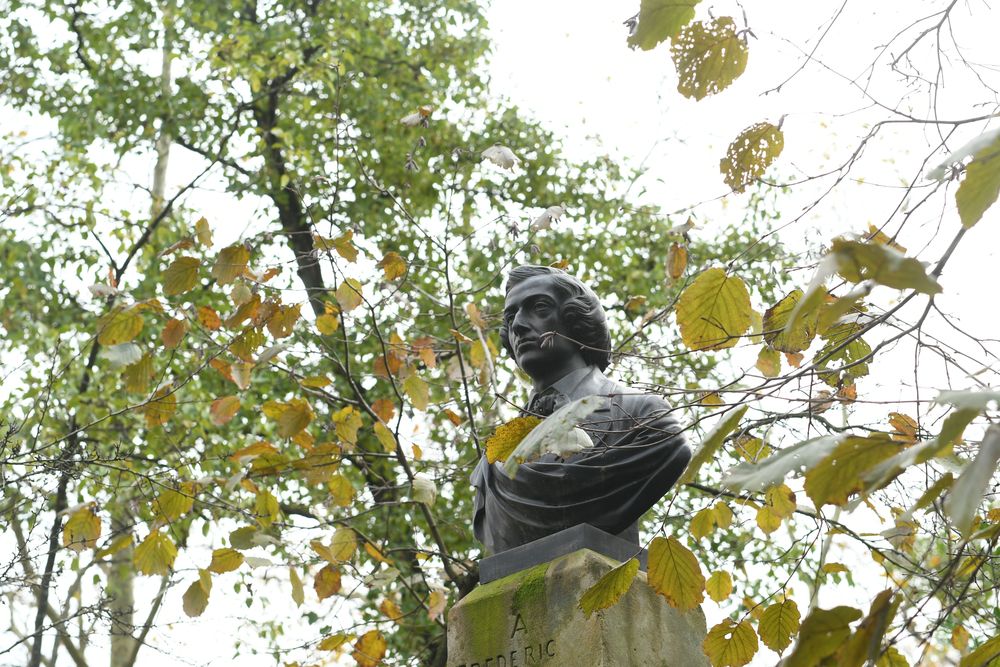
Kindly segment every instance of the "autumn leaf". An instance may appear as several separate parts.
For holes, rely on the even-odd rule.
[[[280,507],[276,498],[267,489],[256,493],[254,504],[254,516],[263,527],[267,527],[277,520],[280,513]]]
[[[792,315],[802,302],[803,296],[802,290],[795,289],[766,311],[763,317],[763,336],[771,349],[788,353],[796,353],[801,352],[809,347],[817,332],[818,311],[813,310],[809,312],[804,312],[792,322]],[[791,322],[793,327],[788,327]]]
[[[395,413],[395,402],[386,398],[381,398],[374,401],[371,405],[372,410],[379,419],[387,424],[391,420]]]
[[[787,659],[787,667],[810,667],[819,663],[822,658],[834,654],[851,634],[850,624],[860,618],[862,614],[859,610],[845,606],[839,606],[830,610],[815,608],[802,623],[799,632],[799,639],[792,653]]]
[[[692,458],[679,483],[684,484],[692,482],[696,479],[700,469],[704,464],[713,459],[715,454],[720,448],[728,435],[737,428],[741,419],[748,409],[747,405],[743,405],[725,414],[719,421],[705,436]]]
[[[962,225],[966,228],[970,228],[976,224],[996,201],[1000,192],[1000,135],[994,129],[991,141],[976,151],[971,162],[965,167],[965,175],[955,194],[955,198]]]
[[[791,644],[791,638],[799,628],[800,622],[800,614],[796,603],[789,598],[765,608],[758,623],[758,631],[761,639],[768,648],[780,654]]]
[[[133,563],[139,572],[146,575],[167,575],[171,569],[177,554],[177,550],[172,540],[166,535],[157,530],[153,530],[141,543],[136,546],[133,552]]]
[[[764,346],[759,352],[755,367],[762,372],[763,377],[774,378],[781,374],[781,356],[779,352]]]
[[[290,306],[280,306],[267,322],[267,329],[276,340],[288,337],[294,332],[294,325],[298,320],[300,316],[301,304],[295,304]]]
[[[784,146],[784,137],[780,128],[770,123],[762,122],[743,130],[729,146],[726,155],[720,162],[720,169],[728,186],[735,192],[743,192],[747,186],[756,182],[782,151]]]
[[[886,245],[836,238],[832,242],[831,254],[835,259],[838,273],[847,280],[856,283],[868,280],[893,288],[903,290],[912,289],[919,292],[931,295],[942,292],[942,288],[935,277],[927,273],[923,264],[915,258],[908,258],[898,251]]]
[[[212,583],[211,576],[207,570],[200,569],[198,578],[190,584],[183,596],[182,601],[182,606],[186,615],[190,617],[197,617],[203,614],[207,606],[212,587]]]
[[[845,505],[851,495],[862,490],[864,486],[864,474],[881,462],[897,453],[900,449],[900,445],[891,440],[887,434],[877,433],[867,437],[852,436],[845,439],[828,455],[806,473],[804,488],[806,493],[818,508],[826,504]]]
[[[319,599],[323,600],[336,594],[341,590],[341,573],[336,567],[328,564],[318,571],[314,578],[314,588]]]
[[[494,463],[498,461],[505,461],[529,432],[543,420],[535,416],[522,416],[500,425],[492,435],[487,440],[485,444],[486,457],[489,463]]]
[[[78,552],[95,547],[98,539],[101,534],[101,518],[96,514],[94,503],[88,503],[70,514],[62,528],[63,546]]]
[[[244,563],[244,555],[231,548],[221,548],[213,550],[211,562],[207,569],[211,572],[218,574],[229,572],[237,569]]]
[[[363,421],[360,413],[351,406],[345,406],[332,415],[331,419],[335,425],[335,431],[338,437],[345,443],[349,445],[355,445],[357,442],[357,436],[358,432],[363,425]]]
[[[243,274],[247,267],[250,257],[250,252],[244,244],[234,244],[220,251],[213,266],[211,273],[219,285],[225,285],[231,283]]]
[[[198,321],[207,329],[210,331],[216,331],[221,328],[222,324],[221,318],[215,310],[207,306],[199,306],[197,310]]]
[[[721,17],[708,22],[695,22],[684,28],[673,42],[671,51],[679,79],[677,89],[684,96],[698,100],[724,90],[745,71],[748,55],[746,40],[737,32],[735,23],[731,17]]]
[[[377,440],[382,444],[383,448],[387,453],[391,453],[395,451],[397,446],[396,440],[391,430],[383,423],[380,421],[374,425],[373,429]]]
[[[749,663],[758,650],[759,645],[757,636],[748,620],[744,620],[738,623],[732,619],[726,618],[711,629],[703,643],[704,652],[709,658],[713,667],[741,667]]]
[[[282,404],[277,419],[277,427],[278,435],[283,438],[291,438],[306,428],[312,422],[314,414],[310,405],[305,399],[294,398],[286,403]]]
[[[158,390],[150,400],[138,409],[144,415],[147,428],[152,428],[166,424],[176,411],[177,400],[175,395],[170,386],[166,386]]]
[[[352,278],[348,278],[336,288],[335,296],[341,308],[345,313],[355,309],[363,303],[362,293],[363,288],[360,282]]]
[[[174,260],[164,271],[162,275],[162,283],[165,296],[174,296],[189,291],[198,283],[198,270],[201,264],[197,258],[182,256]]]
[[[144,325],[144,320],[139,309],[134,307],[117,307],[99,319],[97,323],[97,337],[98,343],[104,346],[112,346],[129,342],[136,338],[142,330]]]
[[[672,243],[666,259],[666,272],[671,281],[677,281],[682,277],[686,269],[688,261],[688,253],[686,247],[677,243]]]
[[[377,267],[382,269],[386,280],[393,281],[405,275],[407,268],[405,260],[397,253],[393,251],[388,251],[383,257],[377,265]]]
[[[386,652],[387,646],[387,642],[381,633],[375,629],[367,632],[355,643],[352,655],[359,667],[376,667],[382,660]]]
[[[340,474],[334,474],[327,484],[331,499],[334,504],[340,507],[347,507],[351,505],[354,495],[354,488],[350,481],[344,476]]]
[[[318,331],[323,335],[330,335],[337,331],[340,325],[340,320],[335,314],[325,313],[317,316],[315,323]]]
[[[125,382],[125,387],[126,391],[136,393],[145,393],[148,389],[153,379],[155,371],[153,364],[153,359],[152,355],[147,353],[137,362],[127,367],[123,375]]]
[[[195,235],[199,243],[204,247],[211,247],[213,244],[212,232],[209,223],[205,217],[200,217],[195,224]]]
[[[677,319],[683,341],[691,350],[712,350],[732,347],[750,325],[751,309],[749,294],[742,280],[734,276],[728,276],[723,268],[712,268],[700,273],[681,295],[676,308]]]
[[[394,622],[397,622],[403,618],[403,613],[398,604],[393,600],[386,598],[380,603],[379,608],[381,613]]]
[[[164,345],[168,349],[173,349],[177,347],[185,335],[187,331],[188,326],[186,321],[181,319],[171,319],[166,324],[161,334],[161,339]]]
[[[429,403],[429,388],[426,382],[416,374],[412,374],[403,381],[402,386],[404,392],[410,400],[411,404],[417,409],[425,412]]]
[[[705,580],[696,557],[674,537],[655,537],[650,545],[648,555],[648,582],[656,592],[664,596],[672,606],[683,611],[697,607],[704,600]]]
[[[211,421],[215,426],[220,426],[230,421],[239,410],[241,406],[241,402],[239,396],[226,396],[213,401],[209,409]]]
[[[577,605],[585,614],[588,619],[593,612],[611,607],[621,599],[630,588],[640,566],[638,559],[633,558],[605,573],[593,586],[586,591]]]
[[[166,523],[170,523],[186,515],[192,509],[197,489],[196,484],[188,482],[180,485],[176,488],[167,488],[158,495],[153,504],[153,508],[158,519]]]

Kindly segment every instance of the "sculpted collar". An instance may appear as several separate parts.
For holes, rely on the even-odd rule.
[[[565,396],[570,400],[574,400],[588,394],[579,392],[583,387],[591,385],[591,380],[605,379],[602,372],[595,366],[587,366],[587,367],[574,370],[561,378],[544,390],[553,389]],[[596,374],[598,378],[592,377]]]

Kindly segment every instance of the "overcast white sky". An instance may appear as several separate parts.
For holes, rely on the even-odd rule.
[[[839,75],[814,62],[794,77],[778,94],[762,95],[796,70],[842,1],[745,3],[752,38],[747,73],[727,91],[698,103],[684,99],[675,90],[676,81],[665,45],[649,53],[628,50],[622,22],[635,12],[639,3],[590,0],[496,0],[490,14],[494,46],[491,69],[494,94],[510,99],[563,138],[563,151],[572,158],[602,151],[648,170],[636,191],[646,190],[643,199],[669,210],[694,209],[703,225],[694,234],[708,234],[740,220],[741,196],[718,202],[726,193],[717,165],[731,139],[754,122],[783,120],[787,147],[771,174],[780,181],[817,173],[845,160],[872,122],[889,116],[846,79],[861,76],[881,45],[913,20],[947,3],[894,0],[849,3],[815,55]],[[845,182],[825,203],[780,236],[792,248],[815,245],[847,231],[862,232],[869,222],[884,223],[902,195],[901,184],[912,179],[929,138],[920,127],[901,124],[872,144],[852,175],[865,183]],[[229,664],[233,642],[240,632],[241,598],[226,590],[236,575],[222,575],[205,616],[192,621],[180,610],[180,587],[172,590],[159,619],[170,624],[153,631],[140,659],[142,665]],[[997,265],[999,212],[994,208],[972,233],[943,277],[942,309],[958,315],[969,330],[982,337],[995,336],[998,319],[990,306],[997,302],[988,269]],[[968,59],[997,62],[994,36],[997,15],[975,2],[976,13],[990,20],[969,20],[960,8],[955,28]],[[950,72],[941,96],[942,116],[963,117],[984,112],[973,104],[986,101],[965,74]],[[904,100],[919,117],[928,115],[926,100],[878,72],[868,83],[868,92],[879,102],[894,106]],[[908,397],[913,355],[904,351],[882,363],[899,363],[900,375],[886,375],[877,390],[893,392],[888,399]],[[939,218],[929,211],[920,213],[900,242],[918,250],[925,242],[938,249],[942,240],[933,238]],[[816,187],[796,189],[780,203],[787,220],[816,198]],[[734,15],[742,25],[742,9],[734,2],[706,3],[698,17],[711,5],[714,15]],[[272,665],[270,657],[243,655],[236,665]],[[860,571],[869,567],[866,553],[861,558],[837,556]],[[714,602],[705,602],[710,626],[724,614]],[[288,627],[288,645],[314,636]],[[773,664],[775,656],[763,649],[755,665]],[[836,587],[821,600],[826,606],[840,601]],[[945,215],[943,225],[958,225],[952,210]],[[964,345],[953,334],[948,342]]]

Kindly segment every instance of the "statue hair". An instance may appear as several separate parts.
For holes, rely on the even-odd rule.
[[[581,354],[588,365],[595,365],[602,371],[608,367],[611,359],[611,340],[604,309],[595,293],[577,278],[553,267],[530,265],[515,267],[509,272],[506,287],[507,293],[518,284],[532,277],[544,275],[550,276],[559,291],[563,293],[565,300],[559,304],[560,319],[565,323],[565,335],[582,344]],[[514,358],[514,352],[510,346],[506,321],[500,328],[500,340],[505,350]]]

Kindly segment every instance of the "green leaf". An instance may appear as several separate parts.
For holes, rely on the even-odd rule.
[[[289,570],[289,576],[291,588],[291,596],[297,607],[300,607],[304,601],[304,588],[302,580],[295,567],[291,567]]]
[[[724,177],[725,182],[734,192],[743,192],[747,186],[757,181],[783,150],[784,138],[780,128],[769,123],[761,122],[743,130],[729,146],[726,155],[720,162],[720,170]]]
[[[186,615],[190,617],[197,617],[201,615],[207,607],[212,586],[211,576],[206,570],[202,569],[199,572],[199,578],[192,582],[184,594],[182,599],[183,609]]]
[[[791,644],[791,638],[800,627],[800,613],[796,604],[792,599],[787,599],[782,602],[771,605],[764,610],[759,620],[758,629],[761,639],[768,648],[780,654]]]
[[[974,461],[967,464],[955,482],[945,500],[944,509],[955,528],[965,537],[970,536],[973,526],[973,519],[994,474],[1000,457],[1000,425],[991,425],[986,431]]]
[[[799,289],[795,289],[776,304],[766,311],[763,318],[764,339],[772,349],[783,352],[792,353],[801,352],[809,347],[817,331],[818,312],[814,310],[810,312],[803,312],[802,316],[797,318],[793,327],[788,326],[792,318],[792,314],[802,299],[804,293]]]
[[[639,48],[643,50],[649,50],[666,40],[675,37],[685,25],[691,21],[695,14],[694,8],[701,0],[642,0],[635,29],[628,39],[628,45],[633,48]]]
[[[721,17],[710,22],[696,22],[683,29],[672,45],[672,54],[679,78],[677,89],[682,95],[697,100],[722,91],[745,71],[748,55],[746,40],[737,33],[735,23],[731,17]]]
[[[749,663],[758,650],[759,644],[757,636],[748,620],[744,620],[738,623],[732,619],[726,618],[709,631],[703,643],[704,652],[709,658],[713,667],[741,667]]]
[[[934,295],[941,292],[942,288],[935,278],[927,273],[923,263],[913,258],[908,258],[892,247],[878,243],[868,243],[837,238],[833,240],[831,254],[836,261],[837,271],[844,279],[856,283],[868,280],[893,288],[903,290],[912,289],[918,292]]]
[[[619,601],[630,588],[640,566],[638,559],[633,558],[614,568],[601,577],[598,581],[585,592],[579,603],[579,608],[583,611],[588,619],[593,612],[611,607]]]
[[[696,557],[675,538],[656,537],[650,544],[648,554],[648,583],[658,593],[664,596],[670,605],[683,611],[697,607],[704,600],[705,580]]]
[[[844,436],[824,436],[801,442],[776,452],[757,463],[742,463],[731,469],[723,479],[723,485],[734,490],[743,489],[760,492],[782,482],[789,472],[813,467],[835,450],[842,440]]]
[[[168,296],[179,295],[192,289],[198,283],[198,270],[201,264],[197,258],[182,256],[174,260],[164,271],[162,275],[162,283],[164,294]]]
[[[869,366],[867,360],[872,352],[871,346],[859,336],[864,326],[855,322],[841,322],[829,330],[824,336],[825,344],[815,355],[819,378],[831,387],[837,388],[846,384],[853,384],[856,379],[869,375]]]
[[[869,664],[877,659],[881,652],[882,639],[889,625],[892,621],[902,600],[900,596],[893,597],[891,588],[879,593],[873,600],[869,613],[859,625],[857,630],[837,652],[838,666],[847,667],[862,667]]]
[[[980,645],[978,648],[962,658],[959,667],[997,667],[1000,662],[1000,635],[998,635]]]
[[[851,634],[850,624],[862,616],[862,611],[842,605],[830,610],[814,609],[801,625],[798,641],[792,653],[787,659],[787,667],[813,667],[820,663],[822,659],[836,652]]]
[[[429,404],[429,386],[420,376],[415,373],[406,378],[402,384],[403,390],[410,400],[412,405],[419,410],[426,411]]]
[[[695,480],[700,469],[707,462],[712,459],[730,433],[738,427],[740,421],[748,409],[748,406],[744,405],[734,409],[722,417],[712,430],[707,433],[680,480],[677,484],[686,484]]]
[[[680,296],[676,309],[677,319],[683,341],[691,350],[708,350],[729,348],[735,345],[738,339],[750,326],[752,310],[748,291],[743,281],[736,276],[728,276],[723,268],[711,268],[700,273]]]
[[[166,535],[157,530],[153,530],[133,551],[133,561],[136,568],[140,573],[147,575],[164,575],[168,574],[177,555],[177,550],[172,540]]]
[[[86,549],[95,547],[101,532],[101,520],[94,510],[94,503],[89,503],[69,515],[63,528],[63,546],[78,552]]]
[[[997,135],[991,143],[978,150],[966,168],[964,178],[956,192],[956,202],[962,224],[965,228],[970,228],[976,224],[996,201],[1000,192],[1000,135]]]
[[[826,457],[806,473],[804,489],[818,509],[827,504],[843,506],[847,504],[849,496],[862,490],[864,486],[864,475],[878,464],[900,451],[900,443],[893,441],[887,433],[876,433],[868,437],[848,436]]]

